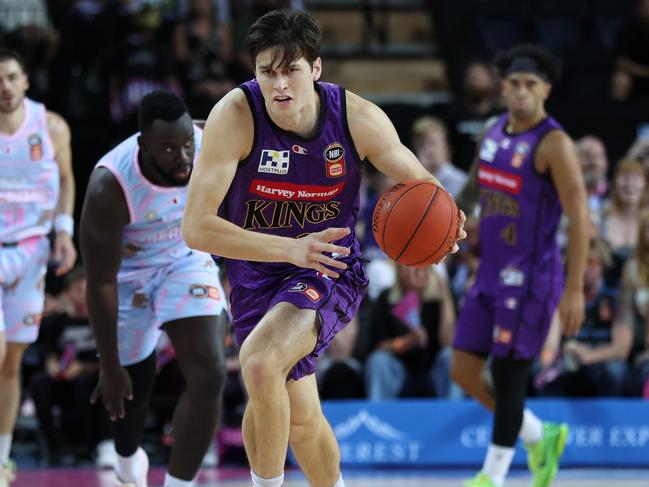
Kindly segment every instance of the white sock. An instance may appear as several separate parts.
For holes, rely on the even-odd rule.
[[[514,455],[515,449],[512,447],[505,447],[494,445],[492,442],[489,446],[482,470],[482,472],[488,475],[497,487],[502,487],[504,484],[504,480],[507,474]]]
[[[341,473],[338,479],[334,485],[333,487],[345,487],[345,484]]]
[[[194,481],[192,480],[188,481],[179,479],[172,476],[168,472],[165,474],[164,487],[194,487]]]
[[[117,454],[117,462],[115,472],[122,482],[135,482],[139,480],[140,470],[140,464],[141,456],[138,449],[133,455],[126,457]]]
[[[524,409],[523,420],[519,434],[519,436],[525,444],[533,444],[539,441],[543,436],[543,423],[530,409]]]
[[[272,478],[266,479],[262,478],[258,476],[251,470],[251,475],[253,487],[281,487],[283,483],[284,477],[284,472],[278,476]]]
[[[12,438],[12,434],[5,434],[0,436],[0,466],[6,465],[8,463],[10,450],[11,450]]]

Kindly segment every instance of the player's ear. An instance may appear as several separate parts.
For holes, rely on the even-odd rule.
[[[544,99],[548,99],[552,90],[552,85],[549,83],[545,83],[544,90],[544,95],[545,95]]]
[[[145,152],[147,151],[145,140],[143,139],[142,135],[138,135],[137,140],[138,146],[140,150],[140,151]]]
[[[313,73],[313,80],[315,81],[319,80],[322,71],[321,58],[317,57],[313,62],[312,75]]]

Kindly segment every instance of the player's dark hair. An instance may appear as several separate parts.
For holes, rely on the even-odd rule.
[[[140,103],[138,111],[138,126],[141,133],[147,132],[152,126],[155,120],[163,120],[167,122],[172,122],[177,120],[189,110],[183,100],[173,93],[165,91],[153,91],[143,97]]]
[[[302,56],[312,66],[313,62],[318,56],[321,39],[320,27],[314,17],[308,13],[300,10],[282,9],[272,11],[262,16],[250,27],[246,39],[246,45],[252,60],[254,64],[259,53],[269,48],[273,49],[272,60],[272,65],[287,66]]]
[[[521,67],[526,65],[534,67],[528,70],[534,72],[535,70],[551,84],[555,84],[560,80],[562,67],[559,59],[554,56],[547,50],[537,45],[529,44],[522,44],[503,51],[499,51],[496,55],[493,62],[497,69],[500,76],[504,79],[511,71],[512,66],[522,60],[527,60],[529,63],[522,62]],[[526,68],[521,71],[528,71]]]
[[[26,72],[26,65],[24,59],[20,53],[12,49],[4,47],[0,47],[0,62],[5,62],[9,60],[14,60],[20,65],[23,72]]]

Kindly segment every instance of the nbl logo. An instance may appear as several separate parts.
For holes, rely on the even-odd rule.
[[[338,142],[331,143],[324,150],[324,158],[326,162],[326,175],[331,178],[343,176],[345,173],[345,160],[344,158],[345,152],[342,144]]]

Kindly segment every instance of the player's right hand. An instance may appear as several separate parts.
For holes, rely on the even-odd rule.
[[[99,376],[97,385],[91,396],[90,401],[94,405],[101,396],[104,405],[112,422],[125,417],[124,399],[129,400],[133,399],[132,383],[129,374],[122,366],[116,369],[108,371],[101,370]]]
[[[323,231],[310,234],[304,237],[300,238],[294,240],[294,245],[289,251],[289,262],[297,266],[304,268],[311,268],[316,270],[331,278],[339,278],[339,273],[333,270],[329,267],[342,270],[347,269],[347,264],[331,257],[324,253],[346,256],[350,254],[350,249],[346,247],[341,246],[331,243],[348,235],[350,232],[350,228],[330,228]]]
[[[582,290],[572,290],[565,288],[558,307],[562,330],[563,335],[567,337],[573,337],[577,335],[585,319],[585,302],[584,295]]]

